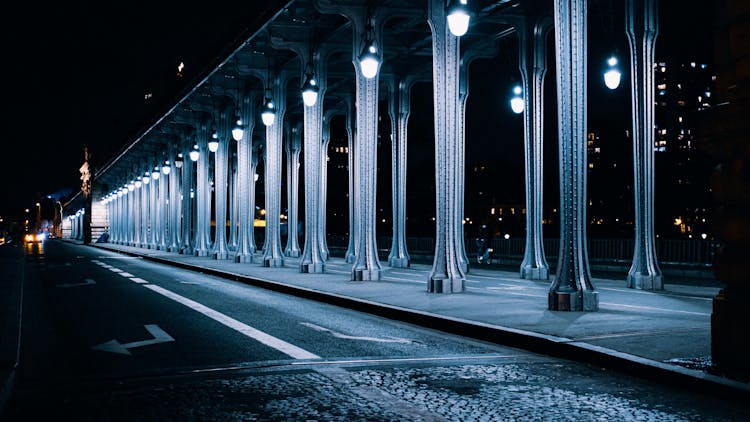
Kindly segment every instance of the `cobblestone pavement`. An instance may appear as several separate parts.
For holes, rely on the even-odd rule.
[[[176,379],[156,379],[127,383],[107,391],[67,389],[53,393],[27,395],[4,415],[10,420],[96,420],[131,421],[172,420],[187,421],[281,420],[302,421],[384,421],[407,420],[493,421],[498,420],[653,421],[750,420],[750,408],[736,402],[678,391],[624,375],[578,364],[541,357],[530,359],[504,358],[410,361],[394,364],[364,363],[357,366],[324,364],[233,371]]]

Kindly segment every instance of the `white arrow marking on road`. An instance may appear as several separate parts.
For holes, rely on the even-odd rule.
[[[143,326],[154,337],[153,339],[137,341],[128,343],[122,344],[115,339],[92,347],[92,349],[109,352],[127,355],[131,355],[128,349],[155,344],[175,341],[174,339],[157,325],[153,324]]]
[[[317,331],[326,332],[337,338],[353,340],[357,340],[377,342],[386,343],[403,343],[407,344],[418,343],[418,342],[409,339],[393,337],[389,338],[381,338],[361,336],[354,336],[348,335],[341,333],[336,332],[327,328],[319,326],[313,323],[301,322],[300,324],[304,325]]]
[[[88,278],[83,280],[85,281],[81,283],[74,283],[62,284],[55,286],[57,287],[66,288],[82,286],[91,285],[96,284],[94,280]]]

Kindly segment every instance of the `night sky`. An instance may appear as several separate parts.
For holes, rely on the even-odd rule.
[[[219,0],[194,8],[183,2],[161,2],[157,9],[152,3],[124,2],[51,3],[43,6],[28,2],[16,4],[14,13],[4,13],[2,27],[3,98],[5,109],[1,131],[6,182],[0,185],[0,216],[19,216],[40,197],[79,187],[78,169],[83,159],[83,146],[88,144],[98,162],[105,162],[153,118],[159,106],[144,105],[144,93],[177,88],[209,62],[243,30],[258,8],[255,2],[234,2]],[[711,63],[711,41],[703,33],[710,34],[710,27],[701,23],[707,13],[696,5],[707,2],[661,0],[661,30],[657,45],[657,60],[672,55],[685,58],[691,55]],[[599,40],[612,40],[623,56],[627,51],[621,1],[591,1],[589,25],[590,62],[601,60],[612,48]],[[600,84],[597,76],[589,81],[591,109],[601,110],[596,104],[602,97],[594,86]],[[627,90],[620,89],[616,95],[605,100],[629,107]],[[186,64],[185,77],[181,83],[174,77],[180,60]],[[515,117],[505,110],[500,113],[511,127],[517,124]],[[607,119],[594,113],[588,120]]]

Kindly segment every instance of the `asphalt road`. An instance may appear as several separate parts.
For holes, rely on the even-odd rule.
[[[632,420],[750,420],[750,409],[742,403],[679,392],[635,378],[580,364],[468,339],[248,286],[240,283],[102,250],[51,240],[41,247],[26,247],[23,272],[1,268],[8,284],[23,276],[23,312],[20,362],[13,396],[0,419],[15,420],[501,420],[525,419]],[[0,247],[0,263],[12,263],[19,246]]]

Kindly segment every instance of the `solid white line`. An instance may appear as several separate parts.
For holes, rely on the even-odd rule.
[[[419,281],[421,280],[415,280],[399,278],[386,277],[384,276],[380,279],[385,281],[404,282],[420,284],[425,284],[426,286],[427,281],[425,280]]]
[[[666,296],[680,298],[699,300],[708,301],[712,301],[714,298],[710,298],[693,296],[674,294],[659,292],[642,291],[635,289],[629,289],[607,288],[603,287],[598,290],[617,291],[615,292],[629,293],[644,294],[658,296]]]
[[[331,270],[333,269],[327,268],[326,271],[327,273],[344,274],[351,274],[351,272],[349,271]]]
[[[613,303],[604,302],[600,302],[600,305],[638,309],[644,310],[661,312],[680,313],[693,315],[706,316],[710,316],[710,313],[704,313],[688,311],[668,309],[645,306],[630,305]]]
[[[188,307],[218,322],[266,345],[282,352],[295,359],[319,359],[321,357],[254,328],[197,302],[179,295],[163,288],[152,284],[147,284],[143,286]]]
[[[476,356],[466,356],[444,357],[403,358],[364,359],[339,360],[316,362],[291,362],[290,365],[329,365],[350,364],[373,363],[407,362],[449,361],[450,360],[473,360],[496,359],[514,358],[519,357],[512,355],[480,355]],[[239,369],[245,369],[241,367],[236,367]]]
[[[135,282],[141,284],[148,284],[148,281],[145,280],[137,277],[131,277],[130,279]]]

